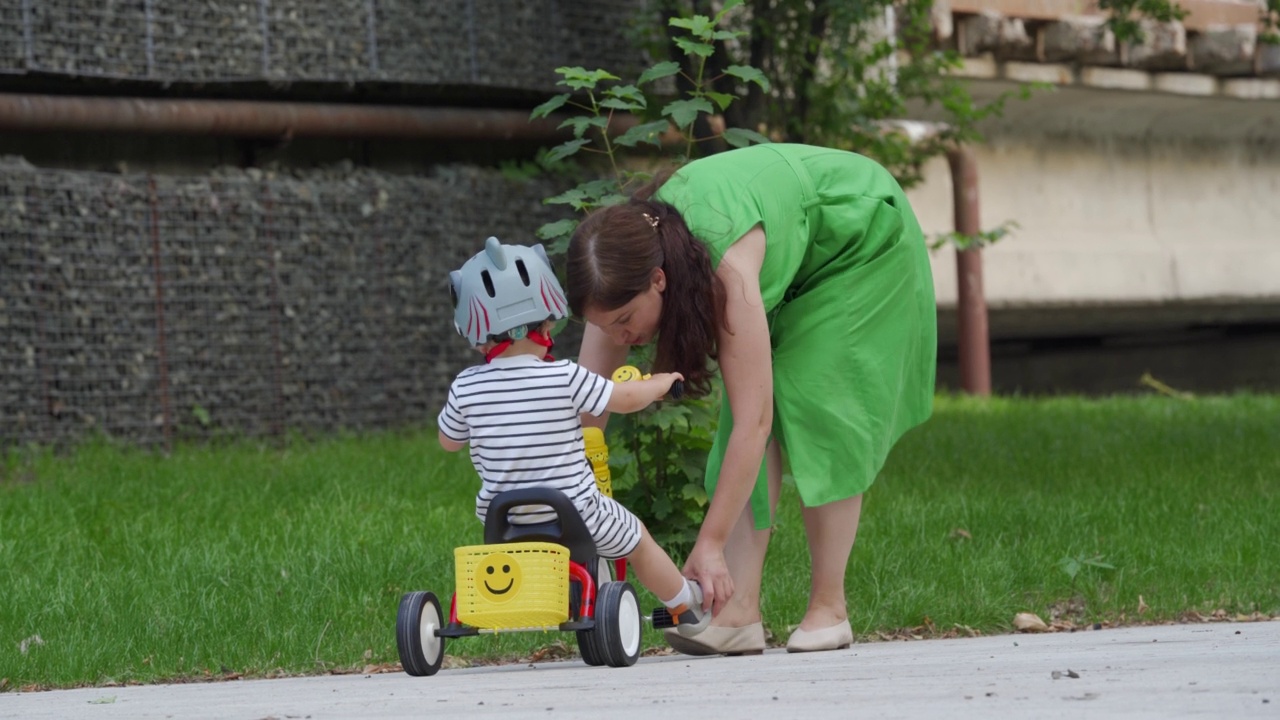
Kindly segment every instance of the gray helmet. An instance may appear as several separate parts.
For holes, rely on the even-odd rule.
[[[567,302],[544,248],[539,244],[532,247],[502,244],[496,237],[489,237],[485,243],[485,249],[471,258],[458,270],[450,272],[450,288],[455,314],[455,329],[474,346],[484,344],[493,336],[499,336],[512,331],[513,340],[524,336],[523,329],[526,325],[566,317]]]

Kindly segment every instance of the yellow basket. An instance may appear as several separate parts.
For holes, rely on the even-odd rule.
[[[455,549],[456,595],[459,622],[479,628],[508,629],[556,626],[568,619],[569,579],[569,550],[561,545],[542,542],[525,542],[459,547]]]

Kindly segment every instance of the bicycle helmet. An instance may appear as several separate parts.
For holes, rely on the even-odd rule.
[[[542,245],[526,246],[503,244],[494,236],[485,241],[485,248],[465,263],[460,270],[450,272],[450,291],[455,313],[454,322],[456,330],[474,346],[505,336],[515,339],[525,338],[527,325],[565,317],[567,313],[567,301]]]

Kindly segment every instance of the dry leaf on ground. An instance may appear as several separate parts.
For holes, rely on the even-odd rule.
[[[1049,631],[1049,627],[1037,614],[1024,612],[1016,614],[1013,623],[1016,629],[1023,632],[1045,632]]]

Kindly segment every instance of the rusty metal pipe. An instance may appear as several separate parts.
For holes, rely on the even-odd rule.
[[[530,121],[528,111],[456,108],[434,108],[370,105],[236,100],[81,97],[0,93],[0,131],[102,132],[220,136],[280,139],[300,137],[429,139],[440,140],[506,140],[557,141],[571,138],[570,131],[558,129],[562,116]]]
[[[956,251],[958,291],[957,325],[959,360],[962,391],[971,394],[988,397],[991,393],[991,378],[988,315],[983,284],[983,266],[980,246]],[[961,148],[949,151],[947,156],[952,176],[955,229],[957,233],[973,236],[980,233],[978,178],[976,161],[969,150]]]

